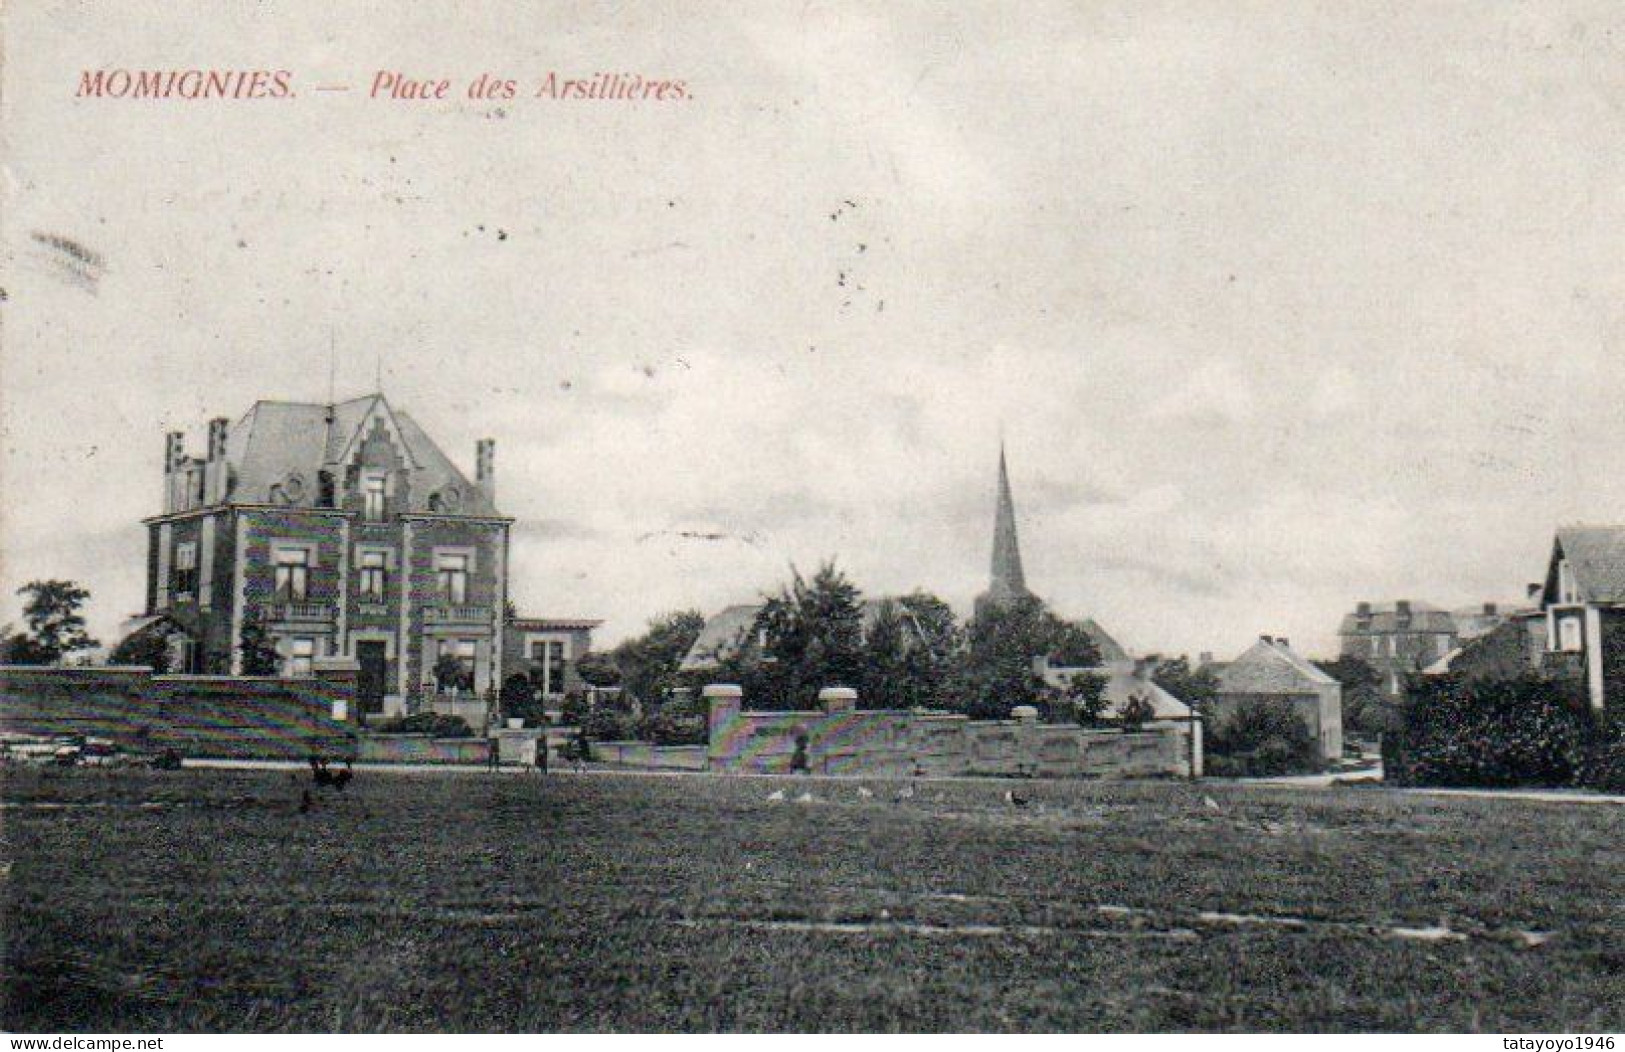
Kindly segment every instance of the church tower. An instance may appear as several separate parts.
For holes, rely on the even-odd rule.
[[[989,604],[1004,605],[1031,595],[1026,586],[1019,549],[1013,499],[1009,482],[1004,450],[1001,443],[998,471],[997,497],[989,589],[977,598],[975,606],[978,616]]]

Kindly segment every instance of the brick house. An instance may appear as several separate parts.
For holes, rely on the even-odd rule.
[[[1262,635],[1255,644],[1234,660],[1214,668],[1219,684],[1211,709],[1214,719],[1220,723],[1242,705],[1251,701],[1281,701],[1287,703],[1304,722],[1319,744],[1321,756],[1329,761],[1340,758],[1343,751],[1341,684],[1293,650],[1287,639]]]
[[[175,671],[241,675],[243,626],[257,621],[275,645],[285,675],[308,675],[314,658],[348,656],[360,663],[358,706],[365,715],[414,712],[439,697],[474,697],[495,686],[502,669],[510,523],[494,506],[493,441],[477,442],[472,483],[411,418],[375,394],[335,404],[259,401],[235,425],[222,417],[210,421],[205,456],[188,456],[181,431],[165,438],[163,513],[148,519],[148,567],[144,622],[162,621],[175,643]]]
[[[592,649],[592,633],[603,621],[590,619],[516,617],[506,623],[503,647],[502,681],[514,675],[524,676],[548,709],[558,709],[567,695],[584,692],[587,686],[577,671],[577,662]]]
[[[1455,620],[1450,612],[1427,603],[1400,600],[1391,604],[1359,603],[1354,612],[1344,616],[1339,629],[1341,655],[1361,658],[1380,674],[1380,689],[1389,701],[1403,696],[1405,677],[1421,672],[1454,650],[1460,639]]]

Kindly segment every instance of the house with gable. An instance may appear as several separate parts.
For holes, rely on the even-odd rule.
[[[1583,681],[1593,711],[1625,711],[1625,526],[1570,526],[1557,530],[1539,597],[1545,640],[1543,670],[1549,674]]]
[[[171,432],[165,439],[162,512],[145,520],[148,542],[145,613],[130,629],[165,633],[173,645],[173,672],[242,674],[244,630],[252,626],[276,649],[280,675],[308,675],[314,660],[335,655],[359,662],[358,702],[362,715],[411,712],[440,696],[475,697],[497,684],[503,657],[510,524],[495,506],[493,441],[477,441],[471,480],[409,415],[375,393],[337,404],[260,401],[234,423],[223,417],[209,422],[204,456],[188,455],[183,432]]]
[[[1213,719],[1220,724],[1245,703],[1257,701],[1278,701],[1287,703],[1299,716],[1319,743],[1321,756],[1328,760],[1340,758],[1343,750],[1341,684],[1292,649],[1289,640],[1265,635],[1234,660],[1216,668],[1219,686],[1210,710]]]

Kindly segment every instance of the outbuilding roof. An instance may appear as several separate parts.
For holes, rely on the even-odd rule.
[[[1261,637],[1254,645],[1219,671],[1219,694],[1291,694],[1312,693],[1329,686],[1339,686],[1335,679],[1298,654],[1286,643],[1270,637]]]

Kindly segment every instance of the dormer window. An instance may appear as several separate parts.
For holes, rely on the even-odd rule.
[[[365,519],[372,521],[382,521],[385,515],[386,479],[383,474],[369,473],[362,478],[363,511]]]
[[[1576,616],[1567,616],[1559,619],[1558,624],[1559,649],[1563,652],[1570,653],[1577,653],[1583,651],[1583,634],[1581,620]]]

